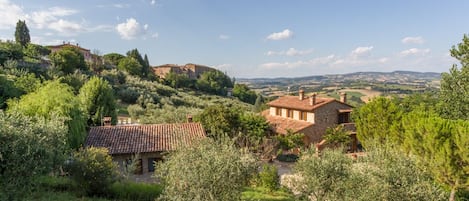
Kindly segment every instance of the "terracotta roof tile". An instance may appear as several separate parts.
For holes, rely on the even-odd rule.
[[[311,111],[322,106],[326,104],[337,100],[333,98],[321,98],[317,97],[316,99],[316,103],[313,105],[310,104],[310,99],[311,98],[307,97],[302,100],[300,100],[298,96],[282,96],[284,97],[279,97],[279,98],[268,103],[267,105],[271,106],[284,108],[295,109],[305,111]]]
[[[85,145],[87,146],[102,147],[108,148],[110,154],[146,153],[151,152],[165,151],[174,150],[179,145],[188,145],[195,139],[205,137],[205,131],[200,123],[183,123],[179,124],[162,124],[140,125],[116,126],[108,126],[92,127],[89,132]]]
[[[286,134],[288,129],[290,129],[294,132],[296,132],[302,130],[306,128],[314,125],[313,123],[307,122],[306,121],[290,119],[278,116],[272,116],[269,114],[269,110],[266,110],[262,112],[262,114],[270,124],[275,133]]]

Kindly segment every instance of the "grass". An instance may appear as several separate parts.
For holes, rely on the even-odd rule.
[[[242,200],[245,201],[293,201],[295,200],[292,194],[287,192],[283,190],[281,190],[270,192],[266,189],[261,187],[246,187],[243,193],[242,194]]]
[[[163,188],[161,185],[155,184],[138,183],[127,181],[122,181],[114,183],[111,187],[109,194],[104,197],[87,197],[84,193],[73,181],[66,177],[42,176],[36,181],[38,185],[36,189],[30,194],[25,197],[24,200],[29,201],[60,201],[64,200],[77,201],[103,201],[116,200],[123,201],[130,200],[147,201],[152,201],[159,197],[162,192]]]

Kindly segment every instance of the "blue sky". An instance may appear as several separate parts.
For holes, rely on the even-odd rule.
[[[102,54],[114,52],[123,54],[130,49],[137,48],[143,54],[148,54],[151,65],[196,63],[212,66],[226,72],[231,76],[247,78],[258,77],[291,77],[328,74],[336,74],[363,71],[379,71],[408,70],[424,72],[443,72],[448,70],[455,61],[449,54],[450,47],[460,42],[464,34],[469,33],[467,24],[469,1],[459,0],[446,1],[402,0],[387,1],[365,0],[321,0],[185,0],[91,0],[72,1],[0,0],[0,40],[13,39],[15,25],[18,19],[26,20],[32,38],[32,42],[45,45],[61,44],[62,41],[78,43],[85,48],[98,51]]]

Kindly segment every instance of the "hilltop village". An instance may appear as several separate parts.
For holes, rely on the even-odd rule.
[[[25,21],[18,21],[15,41],[0,41],[0,200],[310,200],[466,200],[469,190],[469,137],[469,96],[468,37],[450,50],[462,65],[442,74],[405,72],[379,73],[360,73],[299,78],[257,79],[237,79],[215,68],[199,64],[167,64],[152,66],[147,55],[134,48],[123,54],[117,53],[97,54],[77,44],[66,42],[51,46],[32,44]]]

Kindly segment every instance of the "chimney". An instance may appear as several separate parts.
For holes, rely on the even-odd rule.
[[[303,100],[304,98],[304,90],[300,89],[302,90],[299,90],[299,100]]]
[[[102,121],[103,125],[106,126],[111,126],[112,118],[110,117],[104,117]]]
[[[187,123],[192,123],[193,122],[193,118],[192,115],[188,114],[186,117],[187,119]]]
[[[340,102],[345,103],[347,103],[347,94],[345,92],[341,92],[339,93],[340,95]]]
[[[311,97],[310,98],[310,105],[312,106],[316,104],[316,93],[313,93]]]

